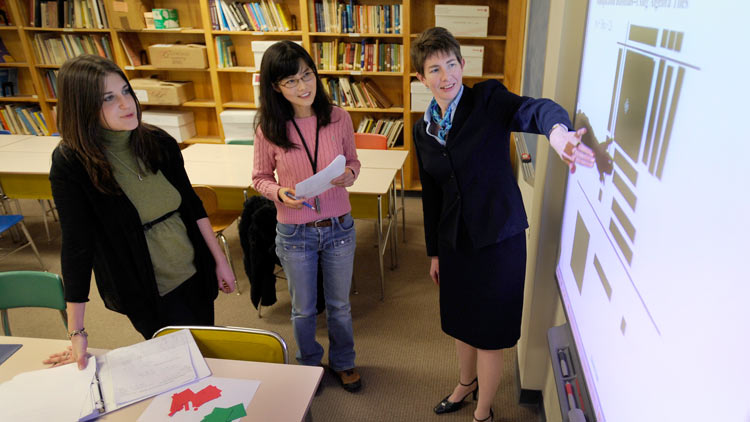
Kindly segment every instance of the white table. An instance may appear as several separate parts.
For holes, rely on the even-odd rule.
[[[362,149],[357,149],[358,157],[361,163],[362,167],[373,168],[393,168],[400,171],[401,187],[401,204],[400,208],[395,209],[396,213],[401,210],[401,215],[403,239],[404,243],[406,241],[405,218],[405,188],[403,167],[408,156],[408,151],[404,150],[384,150]]]
[[[31,137],[31,135],[0,135],[0,147],[13,143],[26,138]]]
[[[239,361],[207,358],[206,361],[214,376],[221,377],[255,380],[260,380],[260,386],[246,410],[247,416],[240,420],[244,421],[284,422],[291,421],[302,421],[307,413],[311,402],[323,374],[322,367]],[[58,340],[0,336],[0,344],[24,344],[21,348],[0,366],[0,383],[9,380],[14,376],[24,372],[45,368],[41,361],[53,353],[61,351],[71,342],[64,340]],[[99,419],[105,421],[135,421],[147,407],[152,399],[148,399],[110,413]],[[92,354],[101,354],[107,351],[100,349],[88,349]]]
[[[352,204],[352,213],[355,218],[376,218],[378,229],[378,250],[381,285],[381,299],[384,298],[384,278],[383,257],[390,240],[392,266],[395,266],[397,252],[395,248],[397,220],[395,204],[395,176],[406,157],[406,151],[395,151],[398,155],[384,156],[391,151],[378,151],[382,154],[367,155],[386,168],[370,168],[363,165],[359,175],[353,186],[347,188]],[[206,185],[225,190],[222,194],[218,192],[220,209],[234,206],[229,202],[236,202],[237,195],[236,191],[245,191],[252,187],[252,176],[254,147],[246,145],[204,144],[193,144],[182,151],[186,170],[192,183]],[[383,218],[383,198],[389,194],[393,194],[389,203],[388,216],[392,217],[384,231]],[[374,197],[375,207],[373,201],[368,199]],[[389,163],[387,168],[384,163]]]

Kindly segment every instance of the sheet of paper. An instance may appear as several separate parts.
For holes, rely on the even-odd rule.
[[[108,385],[113,386],[114,402],[118,406],[145,398],[191,383],[200,377],[192,357],[197,354],[202,376],[207,376],[210,372],[196,346],[193,352],[189,346],[196,344],[188,330],[181,331],[108,352],[101,366],[100,377],[105,370],[112,381]]]
[[[298,198],[310,198],[319,195],[334,186],[329,181],[343,174],[345,168],[346,160],[343,155],[338,155],[327,167],[314,175],[296,184],[295,189],[295,196]]]
[[[217,408],[231,408],[240,403],[246,409],[260,385],[260,381],[215,377],[211,376],[186,386],[166,392],[154,398],[148,407],[136,421],[141,422],[147,422],[168,420],[172,422],[183,422],[200,421],[211,413]],[[197,393],[212,385],[222,391],[218,398],[202,403],[196,409],[191,402],[187,410],[183,409],[176,412],[171,417],[167,416],[172,412],[172,396],[181,393],[188,388],[193,392]]]
[[[69,364],[56,367],[23,373],[0,385],[0,421],[51,421],[55,420],[75,421],[80,418],[82,406],[85,399],[89,394],[90,386],[96,370],[96,358],[90,357],[86,370],[79,370],[75,364]]]

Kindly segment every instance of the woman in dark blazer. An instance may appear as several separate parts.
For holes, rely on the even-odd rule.
[[[567,130],[571,125],[566,111],[550,100],[521,97],[511,93],[498,81],[490,80],[468,87],[462,84],[463,61],[457,40],[445,28],[431,28],[422,33],[412,45],[411,56],[419,80],[430,89],[434,97],[424,116],[413,128],[421,181],[427,254],[431,257],[430,276],[440,289],[440,310],[442,330],[455,339],[460,368],[459,385],[433,409],[438,414],[459,410],[468,394],[479,398],[473,419],[480,422],[493,420],[492,405],[502,371],[502,350],[514,346],[520,335],[526,258],[525,231],[528,225],[519,189],[511,169],[509,147],[510,131],[521,131],[548,135],[552,146],[573,172],[576,163],[593,166],[593,153],[579,141],[585,130],[573,133]]]
[[[52,192],[59,214],[62,233],[61,263],[71,342],[69,351],[51,356],[47,363],[59,364],[76,361],[80,369],[86,367],[87,333],[84,328],[84,316],[93,270],[99,293],[107,308],[126,315],[137,330],[148,340],[160,328],[169,325],[214,325],[213,303],[219,288],[227,293],[234,290],[234,275],[216,240],[202,203],[193,190],[184,168],[181,152],[175,140],[163,130],[142,123],[140,106],[124,73],[112,62],[97,56],[83,55],[67,61],[61,68],[58,80],[60,94],[57,120],[63,140],[53,153],[50,174]]]

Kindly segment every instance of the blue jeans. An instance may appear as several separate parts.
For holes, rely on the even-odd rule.
[[[298,348],[296,358],[302,365],[320,365],[325,350],[316,340],[317,267],[320,258],[323,275],[323,283],[329,341],[329,363],[332,369],[339,371],[353,368],[355,356],[350,302],[349,297],[351,286],[355,245],[356,247],[354,221],[350,214],[346,214],[341,223],[338,218],[332,218],[332,225],[325,227],[308,227],[303,224],[287,224],[277,223],[276,251],[287,277],[291,297],[292,311],[291,319]]]

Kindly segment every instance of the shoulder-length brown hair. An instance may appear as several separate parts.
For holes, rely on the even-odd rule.
[[[141,107],[124,72],[113,61],[94,55],[82,55],[64,62],[58,75],[58,92],[57,125],[62,138],[61,144],[74,153],[83,164],[95,188],[103,193],[112,194],[123,193],[113,176],[112,169],[101,142],[102,135],[101,114],[105,79],[107,75],[114,73],[122,77],[135,101],[139,126],[131,132],[130,145],[133,152],[151,172],[156,172],[161,158],[160,151],[150,135],[151,130],[141,122]]]

